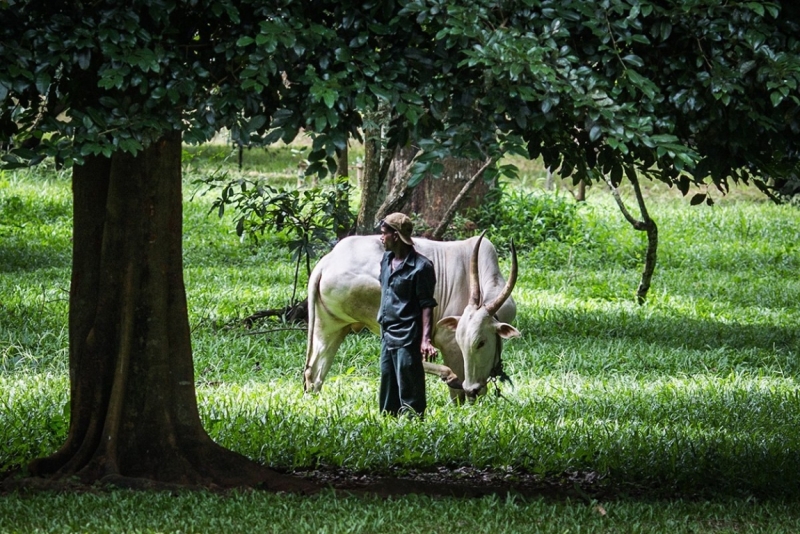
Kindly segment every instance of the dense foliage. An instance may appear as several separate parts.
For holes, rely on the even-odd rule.
[[[286,2],[207,0],[177,3],[169,0],[138,0],[126,3],[24,2],[9,0],[0,3],[0,139],[16,138],[17,148],[4,158],[7,166],[35,162],[48,154],[68,163],[90,154],[138,150],[165,131],[181,128],[187,141],[200,142],[227,126],[242,143],[293,139],[301,127],[316,134],[310,171],[319,171],[361,126],[361,114],[384,104],[393,110],[391,142],[403,143],[412,135],[426,152],[418,161],[420,173],[450,151],[481,158],[511,150],[545,158],[546,165],[590,182],[601,171],[618,183],[633,168],[676,185],[684,192],[709,176],[725,191],[728,179],[785,184],[797,178],[799,121],[800,29],[797,5],[789,0],[770,2],[695,0],[539,0],[447,2],[419,0],[373,2]]]
[[[521,2],[513,8],[486,2],[478,12],[478,26],[466,22],[476,16],[475,6],[465,6],[460,28],[449,22],[441,28],[442,37],[475,39],[464,51],[466,65],[478,68],[488,94],[474,94],[483,107],[504,117],[495,121],[501,130],[520,132],[532,157],[541,155],[548,166],[568,175],[574,169],[577,178],[592,179],[591,168],[597,169],[619,183],[625,170],[632,167],[663,180],[676,183],[685,195],[691,182],[700,182],[708,175],[725,190],[728,178],[745,180],[754,177],[762,184],[768,178],[783,178],[797,173],[798,147],[795,140],[800,129],[798,86],[800,82],[800,28],[794,3],[724,2],[697,0],[662,2],[608,0],[600,1]]]
[[[505,243],[513,240],[518,250],[529,251],[547,241],[555,241],[573,246],[586,245],[586,233],[579,213],[581,206],[575,203],[572,198],[538,193],[527,193],[512,189],[501,194],[494,194],[477,208],[466,215],[474,217],[474,225],[481,229],[487,229],[491,238],[498,243]]]

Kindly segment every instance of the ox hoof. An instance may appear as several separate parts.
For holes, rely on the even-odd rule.
[[[450,389],[463,390],[463,380],[459,379],[457,375],[451,373],[451,376],[443,377],[442,379]]]

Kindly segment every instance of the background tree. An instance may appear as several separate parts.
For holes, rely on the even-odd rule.
[[[660,2],[617,0],[594,2],[544,0],[540,2],[478,2],[440,9],[423,0],[406,6],[460,60],[456,75],[461,76],[448,118],[508,135],[508,140],[522,139],[513,149],[523,148],[531,158],[541,157],[545,165],[582,186],[607,177],[615,189],[627,175],[638,193],[638,177],[661,180],[687,194],[691,187],[711,183],[724,195],[731,182],[753,183],[770,196],[796,188],[798,169],[800,42],[797,5],[790,2],[715,2],[707,0]],[[649,241],[647,261],[637,296],[642,302],[655,266],[656,226],[644,209],[641,225],[646,226]],[[713,201],[703,191],[691,202]],[[644,208],[643,198],[637,193],[637,203]]]
[[[543,157],[545,165],[577,180],[596,181],[595,168],[618,184],[629,167],[648,178],[662,180],[687,193],[692,184],[701,185],[708,179],[724,192],[730,180],[754,183],[769,192],[768,180],[797,173],[799,120],[800,40],[796,3],[715,2],[708,0],[657,2],[630,0],[584,2],[567,0],[511,3],[481,2],[465,7],[452,7],[442,16],[421,2],[408,5],[437,30],[437,36],[461,50],[463,72],[476,68],[471,78],[483,81],[487,88],[473,99],[482,113],[473,115],[473,119],[485,117],[501,131],[523,136],[529,157]],[[472,46],[460,44],[466,37]]]

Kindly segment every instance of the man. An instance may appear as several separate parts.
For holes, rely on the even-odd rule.
[[[424,416],[426,405],[425,378],[423,360],[432,361],[436,355],[436,349],[432,346],[433,308],[438,304],[434,298],[435,274],[431,261],[416,251],[412,240],[413,224],[409,217],[401,213],[392,213],[381,221],[380,230],[385,252],[382,258],[380,275],[381,289],[381,303],[377,319],[381,327],[381,354],[380,358],[381,378],[379,401],[381,412],[393,415],[402,414]]]

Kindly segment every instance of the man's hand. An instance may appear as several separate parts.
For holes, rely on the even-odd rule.
[[[435,347],[431,343],[430,339],[424,338],[421,343],[421,353],[425,362],[432,362],[436,360],[437,351]]]
[[[425,362],[431,362],[435,361],[437,351],[430,341],[433,334],[433,309],[428,307],[422,309],[422,330],[421,353]]]

